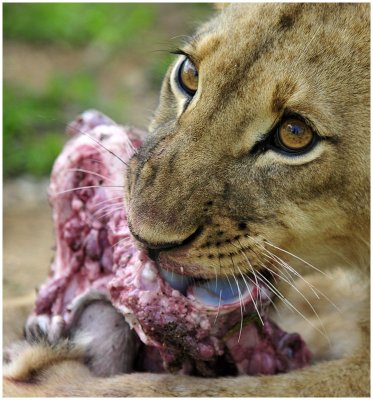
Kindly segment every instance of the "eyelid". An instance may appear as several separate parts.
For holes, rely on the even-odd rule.
[[[177,78],[178,72],[181,65],[186,59],[183,53],[174,63],[169,79],[171,89],[172,93],[175,98],[175,102],[177,106],[177,114],[179,118],[183,114],[187,107],[194,97],[189,95],[181,88]]]
[[[325,139],[325,137],[320,136],[312,123],[306,118],[294,112],[285,109],[282,115],[273,122],[271,126],[266,133],[260,135],[257,141],[255,142],[250,151],[250,154],[254,155],[255,154],[260,153],[269,149],[275,149],[276,152],[284,154],[287,151],[276,148],[271,143],[274,139],[280,126],[288,119],[297,119],[303,122],[309,126],[312,131],[314,136],[312,148],[316,143],[318,141]],[[288,156],[292,156],[290,150]],[[306,153],[310,150],[306,150],[305,153]],[[292,153],[296,155],[296,152]]]
[[[177,49],[173,51],[170,52],[173,54],[179,55],[183,55],[191,61],[195,66],[198,71],[198,65],[199,63],[197,58],[192,54],[187,52],[187,51],[181,49]]]
[[[186,88],[184,88],[180,80],[179,73],[180,75],[180,69],[186,61],[188,58],[184,56],[185,57],[181,57],[180,61],[176,62],[172,73],[170,77],[171,81],[172,81],[171,86],[173,87],[172,82],[176,87],[178,91],[178,92],[182,94],[184,98],[186,98],[188,102],[189,103],[194,96],[196,92],[197,91],[193,92],[193,93]]]
[[[318,131],[312,121],[306,117],[290,110],[285,109],[283,114],[279,120],[279,124],[287,119],[297,119],[303,122],[308,126],[309,126],[315,135],[320,136],[322,135],[319,135]]]

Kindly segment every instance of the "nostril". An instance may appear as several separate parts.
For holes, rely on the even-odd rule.
[[[150,242],[144,239],[135,233],[133,231],[130,225],[129,226],[130,230],[135,239],[141,243],[147,248],[149,252],[154,253],[164,250],[170,250],[187,244],[191,242],[202,232],[202,228],[200,227],[195,230],[193,234],[181,241],[159,242]]]

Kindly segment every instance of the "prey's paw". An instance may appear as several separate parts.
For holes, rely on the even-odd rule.
[[[58,343],[61,339],[65,339],[66,336],[65,331],[65,323],[62,317],[58,315],[51,317],[45,314],[40,315],[31,315],[28,319],[26,323],[25,330],[25,337],[28,343],[37,343],[44,342],[53,345]]]

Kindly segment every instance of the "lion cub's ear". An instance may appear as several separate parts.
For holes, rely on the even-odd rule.
[[[221,10],[228,6],[231,3],[226,3],[222,2],[220,3],[215,3],[214,5],[215,9],[220,10]]]

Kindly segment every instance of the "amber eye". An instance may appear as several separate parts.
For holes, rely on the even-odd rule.
[[[307,150],[314,144],[315,140],[315,135],[311,128],[304,122],[300,120],[294,118],[290,118],[282,122],[277,131],[277,137],[276,144],[280,146],[282,150],[299,153]]]
[[[194,64],[192,63],[190,59],[186,58],[182,63],[179,68],[178,75],[178,80],[181,87],[188,95],[193,96],[198,88],[198,71]]]

